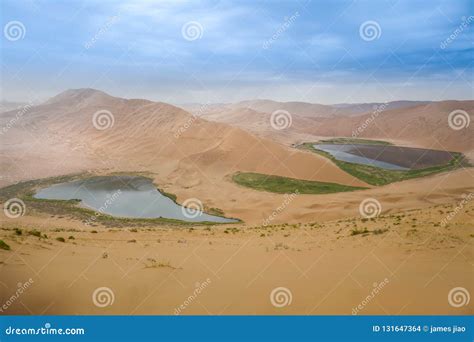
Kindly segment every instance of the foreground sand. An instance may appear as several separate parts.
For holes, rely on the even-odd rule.
[[[457,308],[448,303],[448,294],[452,288],[462,287],[473,293],[473,254],[474,216],[472,199],[462,207],[446,227],[439,223],[463,200],[463,195],[474,193],[473,168],[463,169],[379,187],[371,187],[341,170],[329,160],[317,154],[292,148],[293,143],[316,140],[314,134],[340,136],[344,133],[309,129],[291,133],[258,134],[225,124],[201,120],[174,106],[142,100],[124,100],[91,89],[65,92],[44,104],[31,108],[19,123],[4,133],[0,150],[0,187],[21,181],[81,172],[106,175],[115,172],[147,172],[159,188],[176,195],[179,203],[197,197],[206,208],[220,208],[226,216],[240,218],[245,224],[209,228],[151,227],[89,227],[70,217],[54,217],[26,208],[26,215],[14,220],[0,214],[0,238],[12,247],[10,251],[0,250],[0,314],[174,314],[178,308],[179,314],[351,314],[357,306],[359,314],[473,314],[473,303]],[[299,195],[286,202],[287,196],[244,188],[230,181],[231,174],[238,172],[254,172],[357,186],[368,186],[367,190],[323,195]],[[420,130],[420,124],[401,122],[396,125],[390,120],[391,135],[367,135],[412,146],[443,149],[439,142],[417,138],[431,135],[433,126],[422,124],[430,133]],[[447,124],[438,125],[440,140],[452,139],[454,150],[462,151],[472,158],[472,140],[468,132],[452,131]],[[360,202],[373,198],[379,202],[382,216],[374,221],[363,221],[359,212]],[[99,130],[91,123],[91,114],[105,108],[113,113],[115,124],[106,130]],[[101,307],[93,303],[94,290],[107,287],[105,299],[114,297],[112,305]],[[278,287],[287,288],[275,299],[287,301],[286,306],[273,305],[270,299],[271,292]],[[445,120],[445,114],[458,107],[458,103],[447,103],[435,113]],[[11,297],[31,279],[32,283],[16,300]],[[48,236],[40,239],[27,233],[34,229]],[[351,235],[352,229],[369,230],[366,234]],[[18,113],[11,112],[4,115],[5,124]],[[261,227],[270,216],[275,227]],[[422,117],[434,118],[432,111],[425,111]],[[14,232],[15,227],[22,230],[21,236]],[[349,128],[342,124],[328,126]]]
[[[255,227],[239,225],[195,229],[155,227],[132,229],[110,229],[102,227],[86,227],[80,222],[58,217],[28,214],[17,219],[1,218],[0,238],[12,246],[10,251],[0,250],[0,301],[5,304],[15,292],[19,283],[25,284],[30,277],[33,282],[2,314],[176,314],[184,314],[352,314],[354,308],[365,301],[358,314],[474,314],[473,300],[469,305],[456,308],[448,304],[448,292],[455,287],[463,287],[474,294],[472,266],[474,235],[473,223],[474,204],[470,200],[444,227],[440,222],[455,209],[455,205],[435,205],[419,210],[410,210],[366,221],[359,217],[344,220],[270,227]],[[92,298],[95,289],[107,286],[114,294],[113,304],[102,308],[95,305]],[[291,293],[291,304],[276,308],[270,301],[270,294],[276,287],[286,287]],[[46,240],[26,233],[34,228],[48,235]],[[351,229],[369,229],[369,234],[351,235]],[[382,282],[383,286],[373,298],[366,299]],[[22,236],[15,235],[14,228],[22,228]],[[56,237],[64,237],[66,242],[57,241]],[[372,233],[377,229],[383,230],[378,234]],[[195,296],[197,287],[203,289]]]

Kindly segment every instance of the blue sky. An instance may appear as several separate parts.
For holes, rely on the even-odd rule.
[[[284,101],[301,101],[325,103],[388,101],[402,99],[421,100],[472,99],[474,6],[468,1],[394,1],[193,1],[79,1],[2,0],[1,22],[3,30],[1,51],[2,99],[24,101],[45,99],[69,88],[93,87],[115,95],[133,98],[146,98],[174,103],[195,102],[232,102],[246,99],[267,98]],[[17,39],[6,32],[13,22],[20,22],[21,39]],[[368,36],[360,31],[368,21],[376,36]]]

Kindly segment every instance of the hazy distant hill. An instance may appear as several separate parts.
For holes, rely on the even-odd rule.
[[[448,123],[448,117],[451,112],[460,109],[470,113],[474,112],[473,101],[442,101],[438,102],[420,101],[396,101],[388,103],[346,104],[338,104],[336,109],[330,106],[297,102],[280,102],[265,100],[254,100],[230,104],[224,104],[201,106],[199,111],[202,118],[207,120],[226,123],[246,130],[250,132],[272,138],[278,141],[287,141],[304,139],[304,134],[329,137],[338,136],[350,137],[354,135],[360,137],[394,140],[398,140],[420,146],[466,152],[474,150],[474,124],[460,130],[454,130]],[[275,130],[271,124],[271,113],[277,110],[285,110],[291,115],[291,126],[283,130]]]
[[[62,174],[78,169],[108,168],[116,170],[144,170],[154,172],[176,184],[188,187],[209,183],[215,187],[225,181],[225,177],[237,171],[253,171],[307,179],[315,179],[346,184],[364,184],[323,159],[314,155],[295,150],[236,127],[200,119],[173,105],[140,99],[124,99],[111,96],[103,92],[91,89],[77,89],[66,91],[37,106],[33,107],[0,138],[3,144],[2,155],[4,173],[22,177],[22,172],[29,173],[29,179],[54,174]],[[15,111],[6,113],[1,119],[2,126],[15,118]],[[95,120],[94,113],[103,113]]]
[[[386,110],[354,117],[323,118],[310,130],[313,134],[329,136],[355,136],[363,138],[391,139],[402,140],[406,142],[429,148],[468,152],[474,150],[474,127],[472,123],[464,128],[457,130],[450,127],[448,118],[450,113],[456,110],[462,110],[470,114],[470,121],[474,110],[474,101],[441,101],[405,108]]]
[[[362,114],[379,110],[382,108],[385,110],[398,109],[411,107],[421,105],[425,105],[431,103],[431,101],[395,101],[391,102],[358,103],[349,103],[335,104],[331,107],[342,109],[345,114]]]
[[[19,102],[1,101],[0,104],[0,113],[8,111],[18,109],[16,110],[20,110],[27,105],[28,105],[27,103]]]

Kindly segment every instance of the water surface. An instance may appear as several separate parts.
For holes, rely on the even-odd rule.
[[[357,155],[349,152],[354,150],[354,145],[342,144],[315,144],[313,148],[326,152],[330,154],[336,159],[342,161],[372,166],[381,168],[389,170],[408,170],[408,168],[404,167],[394,164],[362,156]]]
[[[191,222],[204,222],[204,221],[221,223],[238,222],[238,220],[211,215],[191,207],[186,209],[158,191],[150,179],[138,176],[100,176],[58,184],[39,190],[34,197],[41,199],[68,200],[75,199],[81,200],[81,205],[102,213],[117,217],[140,218],[161,218],[176,219]]]
[[[444,165],[450,162],[454,156],[453,152],[418,148],[390,145],[358,144],[314,144],[314,148],[330,153],[332,156],[338,160],[372,166],[390,170],[400,170],[421,169],[435,166]]]

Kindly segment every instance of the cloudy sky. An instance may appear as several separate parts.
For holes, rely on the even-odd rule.
[[[401,99],[418,100],[473,99],[474,12],[469,0],[449,1],[390,0],[356,1],[182,1],[178,0],[117,2],[109,0],[81,1],[2,0],[1,91],[3,100],[18,101],[36,101],[45,99],[69,88],[97,88],[116,96],[151,99],[174,103],[205,102],[232,102],[247,99],[266,98],[284,101],[301,101],[326,103],[389,101]]]

